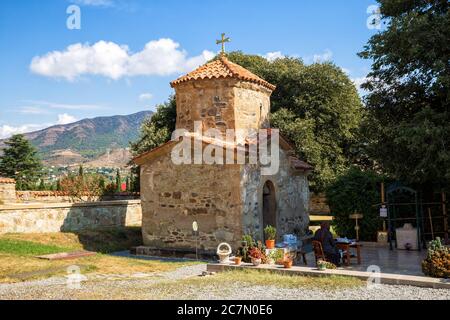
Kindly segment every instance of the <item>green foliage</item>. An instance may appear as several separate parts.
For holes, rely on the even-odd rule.
[[[37,155],[37,151],[21,133],[13,136],[5,142],[6,147],[3,151],[3,154],[0,158],[0,176],[12,178],[16,179],[16,186],[17,190],[21,190],[34,189],[41,174],[42,166],[41,162]]]
[[[310,65],[305,65],[300,59],[292,58],[283,58],[270,62],[260,56],[246,55],[240,52],[233,52],[228,55],[230,60],[241,65],[264,79],[277,86],[271,98],[271,126],[280,129],[282,134],[294,144],[297,154],[315,167],[311,185],[314,190],[321,191],[334,180],[337,175],[343,172],[353,163],[357,162],[358,133],[363,114],[363,107],[356,89],[354,85],[346,74],[338,67],[331,63],[317,63]]]
[[[82,201],[87,197],[87,201],[93,201],[98,199],[96,198],[104,194],[105,190],[101,188],[101,182],[102,176],[98,174],[90,173],[91,174],[75,175],[70,175],[63,178],[60,182],[60,187],[62,191],[67,192],[70,197],[75,200]]]
[[[380,202],[380,192],[379,190],[382,177],[371,171],[363,171],[357,167],[352,167],[344,174],[338,177],[326,190],[326,195],[331,212],[335,217],[333,221],[333,227],[340,236],[345,236],[349,238],[356,238],[356,233],[354,229],[355,225],[355,221],[349,218],[349,214],[358,213],[363,214],[363,219],[359,220],[360,231],[359,234],[361,240],[368,241],[372,241],[376,239],[376,233],[381,227],[382,221],[379,217],[378,208],[374,205]]]
[[[121,170],[117,169],[116,174],[116,183],[115,183],[117,188],[116,192],[120,192],[122,191],[121,189],[121,185],[122,181],[120,171]]]
[[[170,140],[172,133],[175,129],[176,121],[176,104],[174,95],[167,102],[161,105],[157,106],[157,111],[150,118],[146,118],[142,124],[139,137],[136,142],[131,142],[130,146],[132,153],[136,156],[159,146]]]
[[[275,240],[276,238],[276,228],[272,226],[269,225],[265,227],[264,230],[266,240]]]
[[[379,0],[381,13],[387,25],[386,30],[376,34],[372,37],[359,55],[363,58],[373,60],[372,69],[368,76],[368,80],[363,86],[369,93],[366,98],[368,116],[364,124],[364,130],[368,153],[381,167],[385,172],[394,178],[405,182],[422,184],[434,182],[449,186],[450,177],[450,149],[448,145],[450,133],[450,102],[448,94],[450,85],[450,3],[445,0],[415,1],[395,1]]]

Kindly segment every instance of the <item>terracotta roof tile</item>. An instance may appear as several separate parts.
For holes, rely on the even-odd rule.
[[[248,70],[228,60],[223,54],[219,59],[213,61],[208,63],[185,75],[170,83],[172,87],[173,87],[181,83],[194,80],[209,79],[230,78],[234,78],[258,84],[263,86],[273,91],[276,87],[252,73]]]
[[[16,183],[14,179],[8,178],[6,178],[0,177],[0,183],[3,184],[14,184]]]
[[[307,171],[311,171],[315,168],[314,167],[307,163],[303,161],[298,159],[297,157],[291,156],[290,159],[291,167],[295,169]]]

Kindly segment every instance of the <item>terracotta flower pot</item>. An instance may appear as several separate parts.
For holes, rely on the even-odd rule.
[[[265,242],[267,250],[268,249],[274,249],[275,247],[275,240],[266,240]]]
[[[234,261],[235,263],[235,265],[240,265],[242,262],[242,257],[235,257]]]
[[[293,261],[291,260],[286,260],[283,262],[284,268],[288,269],[291,268],[292,268],[293,264]]]

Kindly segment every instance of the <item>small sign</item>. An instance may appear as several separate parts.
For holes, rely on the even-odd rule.
[[[380,207],[380,217],[385,218],[388,216],[388,211],[386,207],[382,207],[381,209]]]
[[[198,225],[196,221],[194,221],[192,225],[192,228],[194,232],[197,232],[198,230]]]

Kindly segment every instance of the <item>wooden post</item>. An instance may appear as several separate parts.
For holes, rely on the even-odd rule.
[[[431,234],[432,236],[432,240],[436,239],[434,237],[434,231],[432,217],[431,212],[431,208],[428,208],[428,213],[430,225]]]
[[[447,244],[449,243],[448,224],[448,218],[446,204],[446,194],[443,190],[441,193],[442,203],[442,205],[444,225],[444,233],[445,243]]]

